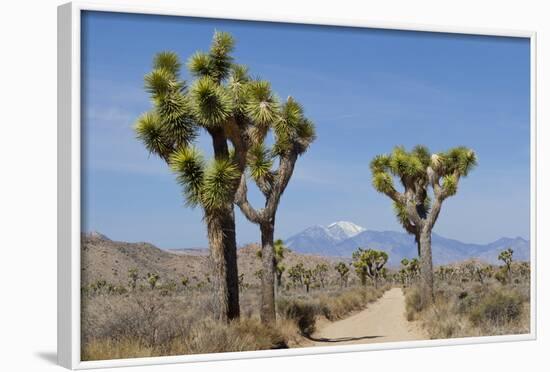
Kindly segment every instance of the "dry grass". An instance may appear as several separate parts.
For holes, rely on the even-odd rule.
[[[371,286],[365,287],[358,287],[343,291],[339,290],[325,291],[321,291],[308,296],[301,295],[285,296],[279,298],[277,305],[280,316],[285,319],[293,320],[303,336],[310,336],[315,330],[316,320],[321,316],[331,321],[339,319],[354,311],[362,309],[368,304],[375,301],[382,296],[384,292],[391,287],[388,285],[379,288],[375,288]]]
[[[520,334],[529,333],[529,284],[528,280],[517,282],[512,285],[503,285],[491,279],[483,284],[472,282],[461,282],[455,283],[439,282],[436,289],[434,305],[426,309],[422,308],[417,287],[409,288],[406,292],[407,320],[419,320],[431,339],[500,335]]]
[[[317,318],[324,317],[331,320],[340,318],[352,311],[359,310],[382,295],[386,288],[376,289],[369,287],[363,288],[316,290],[307,293],[286,290],[278,296],[278,323],[272,327],[263,326],[259,320],[259,292],[255,289],[247,289],[241,293],[242,318],[227,325],[217,322],[206,314],[213,314],[209,290],[174,291],[167,294],[161,290],[137,290],[124,293],[102,292],[84,295],[82,305],[82,360],[95,360],[239,351],[283,348],[301,346],[305,337],[314,331]]]

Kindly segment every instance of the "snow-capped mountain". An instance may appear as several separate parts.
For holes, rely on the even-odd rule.
[[[298,253],[313,254],[327,256],[351,257],[352,253],[359,247],[383,250],[389,254],[389,266],[398,266],[402,258],[412,258],[417,256],[417,248],[414,237],[403,232],[389,231],[371,231],[350,222],[334,222],[326,227],[318,225],[308,228],[286,240],[285,244],[290,248]],[[514,260],[529,261],[530,246],[529,241],[522,238],[503,238],[488,244],[474,244],[446,238],[434,233],[432,237],[432,247],[434,264],[444,264],[462,261],[472,258],[476,258],[489,263],[498,263],[498,253],[504,249],[511,247],[514,251]]]
[[[341,240],[337,240],[331,233],[327,227],[319,225],[316,225],[308,228],[298,234],[291,237],[285,241],[285,244],[292,249],[304,253],[313,253],[327,255],[335,255],[329,251],[333,247]]]
[[[338,221],[326,226],[332,237],[339,241],[343,241],[344,240],[352,237],[366,230],[366,229],[362,227],[351,222],[343,221]]]
[[[285,243],[290,248],[302,253],[312,253],[331,256],[338,256],[342,253],[334,251],[335,247],[340,243],[366,230],[366,229],[351,222],[342,221],[332,223],[327,226],[317,225],[310,227],[286,240]]]

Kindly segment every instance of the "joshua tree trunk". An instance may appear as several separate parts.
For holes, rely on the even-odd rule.
[[[275,322],[276,317],[275,308],[275,271],[274,248],[274,222],[260,223],[262,247],[261,249],[262,255],[262,270],[263,274],[261,280],[262,296],[260,316],[262,323],[267,324]]]
[[[214,300],[218,319],[223,322],[227,322],[233,319],[238,318],[240,314],[239,303],[238,278],[235,233],[235,227],[232,208],[215,216],[207,218],[209,244],[210,246],[210,258],[213,272]]]
[[[237,264],[237,251],[234,208],[232,203],[222,210],[213,213],[216,215],[207,217],[209,244],[214,276],[214,280],[215,302],[218,313],[217,315],[220,320],[225,322],[240,317],[239,298],[238,269]],[[215,158],[224,159],[228,157],[229,153],[226,139],[223,131],[211,129],[209,132],[212,137]]]
[[[277,288],[280,288],[282,285],[282,278],[283,272],[277,272],[276,275]]]
[[[423,306],[433,303],[434,298],[433,287],[433,271],[432,262],[431,239],[431,229],[423,228],[420,234],[420,258],[421,280],[420,284],[421,294],[421,298]]]

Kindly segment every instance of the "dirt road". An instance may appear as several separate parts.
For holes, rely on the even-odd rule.
[[[426,339],[426,337],[420,330],[417,324],[413,322],[408,322],[405,317],[405,298],[400,288],[393,288],[385,293],[378,301],[367,306],[368,308],[349,317],[329,324],[314,334],[311,338],[316,346],[375,343],[394,341],[415,340]]]

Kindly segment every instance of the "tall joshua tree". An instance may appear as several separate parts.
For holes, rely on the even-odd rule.
[[[230,34],[216,31],[209,52],[198,52],[189,59],[188,68],[195,81],[189,87],[179,76],[181,64],[177,55],[171,52],[161,52],[154,57],[153,71],[145,76],[145,87],[152,97],[153,109],[139,118],[135,129],[138,137],[149,151],[168,163],[177,176],[178,182],[182,185],[187,203],[193,207],[201,207],[207,228],[213,274],[213,281],[219,320],[226,321],[239,316],[239,302],[234,207],[234,197],[246,164],[239,159],[246,156],[247,147],[242,145],[249,132],[258,132],[257,126],[263,128],[248,115],[245,109],[253,110],[255,106],[261,105],[250,92],[251,81],[244,66],[235,64],[231,55],[234,47],[234,41]],[[206,161],[199,150],[192,146],[199,129],[204,129],[212,141],[213,159]],[[234,150],[239,147],[239,156]]]
[[[431,234],[440,212],[444,200],[457,192],[460,178],[467,176],[476,165],[477,161],[474,151],[465,147],[456,147],[445,152],[431,154],[425,146],[415,146],[412,151],[407,152],[404,147],[397,147],[388,155],[380,155],[375,157],[370,164],[375,189],[391,198],[394,204],[394,208],[399,221],[407,232],[415,236],[421,263],[421,295],[423,303],[428,304],[433,303],[433,270],[431,246]],[[397,191],[394,184],[394,177],[401,183],[402,191]],[[433,194],[433,199],[429,197],[431,187]]]
[[[245,173],[241,175],[239,188],[236,194],[235,201],[247,219],[252,222],[259,225],[261,233],[262,271],[261,321],[265,324],[274,322],[276,318],[275,303],[275,275],[276,267],[274,237],[275,224],[277,209],[281,198],[290,180],[298,157],[304,153],[315,139],[315,128],[312,122],[305,117],[302,106],[290,96],[283,105],[279,105],[268,84],[262,82],[252,85],[250,92],[252,98],[245,109],[249,116],[258,124],[240,144],[236,142],[236,151],[246,163],[250,176],[263,195],[265,200],[263,208],[257,210],[247,199],[247,177]],[[274,143],[272,147],[268,148],[265,139],[269,129],[273,131]],[[246,148],[246,156],[242,156],[242,151]]]

